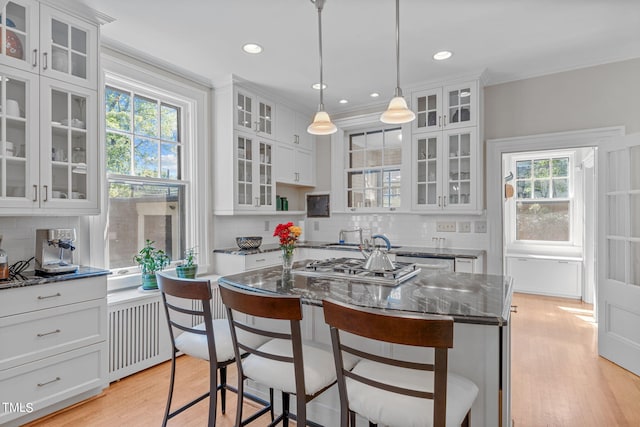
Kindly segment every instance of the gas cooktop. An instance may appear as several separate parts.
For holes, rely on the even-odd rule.
[[[297,274],[319,277],[357,279],[357,280],[387,285],[397,285],[417,275],[421,271],[414,263],[394,262],[395,270],[385,271],[371,271],[364,268],[366,260],[362,259],[344,258],[333,258],[329,259],[312,261],[303,267],[296,268],[293,272]]]

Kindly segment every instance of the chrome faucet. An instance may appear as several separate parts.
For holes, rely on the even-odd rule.
[[[363,238],[363,229],[359,227],[351,229],[344,229],[340,230],[339,235],[339,243],[342,244],[344,243],[344,238],[345,233],[350,233],[354,232],[359,234],[359,241],[360,247],[362,247],[364,243]]]

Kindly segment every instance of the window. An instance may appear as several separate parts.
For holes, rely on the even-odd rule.
[[[400,207],[402,144],[402,133],[400,127],[390,129],[380,129],[350,133],[348,138],[347,197],[347,206],[355,208],[395,208]]]
[[[108,204],[107,232],[108,240],[108,267],[112,269],[133,266],[132,258],[144,244],[146,238],[155,241],[155,246],[166,251],[173,260],[180,259],[185,247],[185,233],[186,207],[185,198],[187,183],[183,178],[182,170],[184,146],[183,124],[185,104],[181,104],[174,98],[156,93],[143,93],[143,89],[122,85],[105,87],[106,157]]]
[[[560,156],[536,157],[516,160],[515,165],[516,174],[515,178],[516,192],[515,215],[516,240],[525,241],[540,241],[567,242],[571,241],[572,184],[570,171],[571,167],[571,156]]]

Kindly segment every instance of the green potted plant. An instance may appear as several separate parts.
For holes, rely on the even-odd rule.
[[[195,262],[195,255],[198,253],[194,250],[197,248],[193,247],[185,250],[185,256],[184,260],[181,264],[176,267],[176,272],[178,277],[185,278],[189,278],[194,279],[196,276],[198,266]]]
[[[170,262],[169,256],[162,249],[157,249],[153,246],[155,242],[147,239],[144,247],[132,258],[138,264],[142,274],[142,288],[145,290],[157,289],[158,287],[155,273],[164,269]]]

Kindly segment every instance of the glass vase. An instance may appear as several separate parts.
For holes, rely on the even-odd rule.
[[[293,263],[293,259],[294,253],[293,249],[282,248],[282,263],[283,271],[291,271]]]

